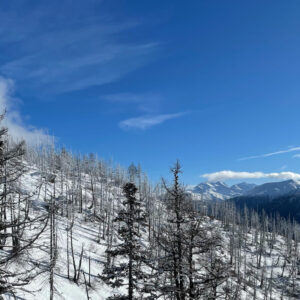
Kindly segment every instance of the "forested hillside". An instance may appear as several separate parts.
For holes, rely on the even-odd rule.
[[[156,185],[151,184],[142,168],[133,164],[128,169],[100,159],[93,155],[76,155],[66,150],[53,147],[30,147],[22,143],[13,142],[4,128],[0,132],[0,288],[0,298],[7,299],[172,299],[180,300],[195,299],[300,299],[300,259],[299,244],[300,232],[299,225],[280,218],[271,218],[265,215],[261,216],[254,211],[244,209],[242,213],[231,203],[213,203],[195,202],[189,197],[180,181],[181,168],[178,162],[171,168],[172,182],[163,181]]]
[[[270,216],[276,216],[277,214],[287,219],[294,220],[300,222],[300,194],[287,194],[276,197],[264,196],[247,196],[237,197],[230,200],[235,203],[235,205],[242,209],[246,206],[250,209],[255,210],[259,213],[262,213],[263,211]]]

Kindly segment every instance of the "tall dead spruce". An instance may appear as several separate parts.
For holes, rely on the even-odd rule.
[[[222,243],[221,237],[195,208],[196,203],[187,195],[184,188],[179,181],[179,176],[182,171],[178,160],[171,169],[173,177],[173,183],[169,187],[164,180],[163,183],[166,193],[164,199],[166,210],[163,223],[156,233],[157,246],[159,250],[157,257],[155,259],[157,263],[155,267],[157,276],[156,289],[164,299],[180,300],[195,299],[217,299],[219,295],[217,291],[218,286],[225,282],[227,278],[226,269],[220,267],[224,261],[220,258],[218,253]]]
[[[22,158],[25,153],[24,146],[24,142],[14,144],[8,142],[7,129],[2,127],[0,130],[0,295],[7,294],[14,295],[16,289],[21,288],[30,282],[34,275],[34,260],[30,256],[30,249],[34,247],[35,243],[41,234],[45,230],[47,223],[47,214],[33,215],[30,200],[32,195],[25,192],[22,188],[20,179],[26,170]],[[20,269],[16,272],[10,270],[10,264],[15,260],[32,262],[31,266],[26,269]],[[4,116],[0,115],[0,122],[3,121]],[[32,228],[40,228],[37,230],[32,230]]]

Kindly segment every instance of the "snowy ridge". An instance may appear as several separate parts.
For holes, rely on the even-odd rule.
[[[273,182],[267,183],[257,186],[250,190],[245,193],[244,195],[249,196],[268,196],[272,198],[288,194],[296,194],[300,192],[300,183],[299,181],[291,180],[285,180],[287,181],[277,182]]]
[[[201,183],[197,185],[188,188],[188,192],[192,195],[194,199],[199,200],[225,200],[239,196],[268,196],[271,198],[284,195],[296,194],[300,194],[300,182],[293,180],[285,180],[287,181],[265,183],[265,184],[258,185],[246,183],[245,182],[229,186],[225,183],[221,182],[209,182]]]
[[[193,198],[199,200],[225,200],[237,196],[243,195],[254,187],[255,187],[255,184],[249,184],[244,182],[242,183],[229,186],[225,183],[221,182],[204,182],[206,183],[201,183],[193,187],[188,189],[188,192],[192,194]]]

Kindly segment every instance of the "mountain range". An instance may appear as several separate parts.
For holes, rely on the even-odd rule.
[[[265,196],[273,198],[285,195],[300,195],[300,182],[293,180],[285,180],[287,181],[265,183],[260,185],[251,184],[244,182],[230,186],[223,182],[204,182],[197,185],[189,188],[188,192],[192,194],[193,198],[197,200],[225,200],[236,197],[241,196],[246,196],[250,197],[259,196]]]

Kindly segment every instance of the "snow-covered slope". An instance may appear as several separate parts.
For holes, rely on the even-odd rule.
[[[237,196],[243,195],[254,187],[255,187],[255,185],[246,183],[245,182],[233,185],[234,186],[229,186],[225,183],[221,182],[205,182],[197,185],[192,188],[189,188],[188,191],[192,194],[195,199],[200,200],[224,200]]]
[[[229,186],[225,183],[221,182],[204,182],[192,187],[188,187],[188,191],[193,195],[194,199],[201,200],[224,200],[239,196],[268,196],[272,198],[284,195],[296,194],[299,195],[300,193],[300,182],[293,180],[285,180],[287,181],[265,183],[265,184],[258,185],[246,183],[245,182]]]
[[[81,214],[74,212],[73,239],[75,258],[75,262],[78,268],[81,250],[83,249],[83,257],[81,269],[85,274],[91,274],[90,278],[85,279],[90,282],[90,287],[88,287],[89,299],[103,300],[119,292],[126,292],[126,287],[113,288],[105,284],[99,276],[102,272],[106,258],[107,241],[100,236],[99,227],[87,213]],[[253,299],[253,282],[256,282],[256,299],[264,299],[265,290],[258,286],[263,274],[264,280],[269,282],[271,277],[274,282],[272,289],[272,299],[281,299],[281,286],[276,280],[282,277],[282,267],[286,262],[281,254],[286,244],[285,239],[278,237],[270,249],[267,243],[264,249],[265,256],[263,256],[264,268],[253,269],[257,262],[257,250],[253,240],[254,232],[249,231],[245,236],[245,246],[241,251],[243,265],[238,267],[236,262],[232,267],[232,274],[236,274],[236,269],[240,267],[241,278],[245,279],[244,288],[239,291],[238,299]],[[64,216],[56,216],[58,242],[58,255],[54,273],[55,299],[70,299],[74,300],[87,299],[86,288],[83,277],[77,284],[72,281],[73,271],[72,261],[67,261],[67,230],[70,226],[70,220]],[[24,291],[19,291],[17,297],[28,300],[49,299],[49,228],[40,238],[32,251],[33,261],[16,262],[9,268],[19,269],[21,264],[30,270],[31,263],[38,267],[36,275]],[[219,230],[223,238],[222,253],[223,258],[229,260],[231,248],[233,237],[231,232],[222,228],[221,222],[207,217],[206,221],[215,230]],[[201,185],[198,191],[209,193],[214,190],[216,194],[232,195],[231,190],[242,191],[249,186],[243,184],[229,187],[221,183]],[[30,190],[37,185],[41,175],[37,170],[32,169],[23,177],[24,188]],[[46,210],[43,199],[44,192],[43,189],[32,202],[36,210]],[[238,279],[234,276],[226,283],[238,286]],[[286,265],[284,281],[291,269],[291,263]],[[147,231],[143,242],[147,244]],[[70,275],[69,280],[67,269],[69,263]],[[48,189],[52,190],[53,184],[49,184]],[[5,295],[4,300],[13,298]],[[57,193],[61,192],[57,184]]]
[[[89,299],[94,299],[103,300],[114,294],[119,292],[126,293],[126,287],[122,287],[113,289],[104,283],[98,276],[102,272],[106,258],[107,241],[101,237],[102,231],[100,231],[99,224],[94,220],[93,215],[87,210],[82,214],[69,208],[70,213],[69,218],[56,214],[57,256],[54,272],[55,299],[67,299],[74,300],[87,299],[86,287],[84,283],[83,273],[88,274],[90,268],[90,278],[86,274],[86,280],[91,283],[88,291],[89,295]],[[50,229],[49,225],[30,250],[30,256],[26,257],[21,256],[8,266],[8,269],[16,273],[27,272],[31,272],[32,278],[31,282],[23,289],[19,289],[17,297],[19,299],[33,300],[50,299],[49,276],[49,268],[50,260],[49,253]],[[44,201],[45,197],[48,198],[53,194],[55,184],[48,182],[41,187],[38,192],[36,187],[39,186],[44,174],[34,167],[28,167],[28,171],[21,178],[22,189],[24,193],[34,194],[31,200],[32,214],[43,212],[47,214],[48,208],[48,202]],[[83,248],[83,257],[81,265],[80,283],[73,283],[73,264],[70,252],[70,242],[68,246],[67,240],[71,224],[70,217],[74,222],[72,227],[74,255],[75,263],[78,269],[81,252]],[[56,188],[57,201],[64,201],[66,195],[61,187],[59,179],[57,177]],[[14,299],[10,294],[4,295],[4,300]],[[92,198],[88,191],[86,191],[86,198]],[[32,228],[33,235],[38,228]],[[85,180],[87,184],[89,180],[87,176]],[[117,187],[111,187],[112,192]],[[69,263],[69,278],[67,268]],[[115,202],[119,200],[115,196]],[[69,262],[67,256],[69,251]],[[72,182],[66,182],[68,185]]]
[[[249,196],[268,196],[272,198],[275,197],[283,195],[290,194],[300,193],[300,183],[299,181],[289,180],[285,180],[287,181],[277,182],[273,182],[267,183],[257,186],[250,190],[245,193],[244,195]]]
[[[257,186],[254,184],[247,183],[245,182],[241,182],[243,183],[236,184],[231,186],[231,190],[237,194],[244,194],[251,190],[255,187]]]
[[[67,255],[68,251],[67,230],[70,226],[70,218],[57,214],[56,219],[58,254],[55,267],[54,279],[55,293],[54,299],[78,300],[87,298],[86,290],[89,294],[89,299],[103,300],[119,292],[126,292],[126,287],[113,288],[105,284],[98,275],[102,273],[106,259],[107,240],[103,238],[99,226],[87,209],[82,214],[72,210],[74,224],[72,228],[75,264],[79,267],[80,255],[83,248],[83,256],[81,268],[83,272],[78,284],[72,281],[73,273],[73,263],[70,256],[68,263]],[[239,254],[242,266],[235,262],[230,266],[232,275],[224,284],[224,289],[242,286],[236,299],[254,299],[255,292],[255,299],[265,299],[264,292],[272,293],[272,299],[289,299],[282,296],[281,290],[284,282],[291,285],[291,281],[286,280],[292,269],[293,263],[285,261],[282,253],[286,246],[286,241],[279,236],[270,249],[266,241],[263,250],[263,268],[254,268],[257,264],[257,246],[254,242],[254,230],[245,231],[243,246]],[[49,299],[49,243],[50,233],[48,228],[39,239],[31,251],[31,261],[18,259],[8,267],[13,270],[31,269],[32,265],[36,266],[35,275],[30,283],[23,291],[19,290],[17,294],[18,299],[34,300]],[[223,227],[220,221],[207,217],[205,222],[214,230],[218,230],[223,238],[222,251],[222,257],[226,260],[230,260],[232,241],[239,238]],[[213,190],[216,194],[230,196],[233,190],[240,192],[249,187],[244,184],[236,185],[231,188],[222,183],[199,185],[197,190],[210,194]],[[24,175],[22,180],[23,188],[33,193],[41,178],[41,172],[34,168],[30,168],[28,172]],[[47,210],[44,200],[47,191],[53,192],[53,183],[48,183],[46,187],[42,187],[39,193],[32,199],[33,211]],[[261,277],[266,282],[272,282],[271,292],[269,292],[270,283],[268,283],[268,289],[260,287]],[[59,177],[57,179],[56,193],[64,195],[60,187]],[[144,231],[143,243],[147,244],[148,233]],[[87,282],[91,281],[89,287],[85,286],[83,275],[85,273]],[[236,276],[238,271],[243,281],[239,283]],[[299,294],[298,282],[296,282],[295,296]],[[4,300],[14,299],[8,295],[4,295]],[[117,205],[118,198],[113,197],[112,202]],[[163,211],[164,207],[160,206],[159,211]],[[87,184],[90,179],[85,178]],[[68,279],[68,265],[70,270]],[[87,191],[87,197],[91,198]],[[281,266],[285,266],[283,272]],[[111,186],[112,190],[117,188]],[[297,299],[296,296],[290,299]],[[119,238],[115,235],[114,239]],[[227,299],[223,297],[219,299]]]

